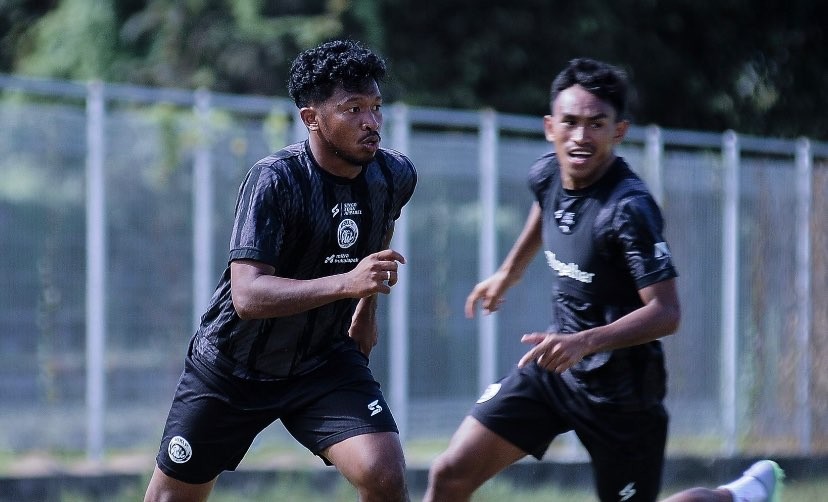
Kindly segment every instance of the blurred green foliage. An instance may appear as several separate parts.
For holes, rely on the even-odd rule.
[[[549,83],[567,60],[581,56],[598,57],[621,66],[632,75],[637,97],[632,118],[637,124],[654,123],[671,128],[719,131],[730,129],[758,135],[828,139],[828,117],[815,111],[828,106],[828,79],[826,25],[828,3],[809,0],[770,1],[760,0],[644,0],[556,2],[545,0],[448,0],[439,3],[404,0],[55,0],[44,2],[0,0],[0,68],[2,72],[83,80],[91,78],[148,85],[212,89],[217,91],[284,96],[287,70],[297,52],[327,39],[344,37],[360,39],[383,54],[391,64],[391,80],[384,86],[387,99],[411,104],[463,108],[491,107],[506,113],[545,114]]]

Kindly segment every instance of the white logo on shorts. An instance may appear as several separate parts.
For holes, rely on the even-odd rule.
[[[630,482],[618,493],[620,497],[620,501],[627,501],[636,494],[635,484],[634,482]]]
[[[368,409],[371,410],[371,416],[378,414],[383,411],[383,407],[379,404],[378,400],[375,400],[367,405]]]
[[[187,440],[180,436],[175,436],[170,441],[168,447],[168,454],[171,460],[176,463],[186,463],[192,456],[192,448]]]
[[[501,383],[495,383],[489,385],[484,392],[479,398],[476,403],[479,404],[487,401],[491,399],[498,393],[501,388]]]

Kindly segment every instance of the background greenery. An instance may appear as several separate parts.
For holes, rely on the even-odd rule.
[[[632,75],[639,98],[632,119],[639,124],[653,123],[670,128],[718,131],[729,129],[765,136],[828,138],[828,115],[817,112],[828,107],[828,44],[825,21],[828,17],[828,3],[815,0],[615,0],[582,0],[575,2],[540,0],[448,0],[437,2],[402,0],[65,0],[42,1],[0,0],[0,72],[83,80],[97,77],[106,81],[193,88],[202,86],[218,91],[285,96],[286,69],[297,52],[327,39],[345,37],[363,40],[390,61],[393,79],[385,87],[387,99],[411,104],[464,108],[492,107],[506,113],[545,114],[549,82],[567,60],[580,55],[601,58],[624,67]]]

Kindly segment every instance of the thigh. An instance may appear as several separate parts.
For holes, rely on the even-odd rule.
[[[357,435],[336,443],[321,452],[324,458],[328,459],[346,478],[359,487],[366,477],[375,477],[384,472],[393,472],[402,478],[405,474],[405,460],[398,433],[393,432],[380,432]]]
[[[637,412],[601,411],[597,414],[588,428],[580,427],[576,429],[579,437],[591,456],[600,500],[605,501],[623,500],[633,502],[656,501],[661,486],[668,422],[667,414],[663,407],[659,406],[648,410]]]
[[[453,475],[467,480],[478,486],[510,465],[527,455],[526,451],[487,427],[472,416],[467,416],[453,435],[445,452],[441,454],[437,463],[441,468],[448,469]]]
[[[294,399],[291,408],[280,417],[286,429],[303,445],[326,462],[331,463],[324,455],[325,450],[347,439],[366,434],[391,432],[396,436],[398,431],[395,421],[381,391],[368,366],[368,359],[354,348],[333,356],[324,366],[302,378],[302,384],[290,392],[302,394]]]

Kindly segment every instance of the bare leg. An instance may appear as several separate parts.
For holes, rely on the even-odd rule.
[[[191,484],[182,482],[170,477],[165,474],[156,466],[153,473],[145,495],[144,502],[201,502],[206,501],[216,481],[215,479],[209,482],[202,484]]]
[[[662,501],[663,502],[734,502],[730,492],[723,489],[692,488],[675,494]]]
[[[741,477],[716,489],[694,488],[678,493],[670,497],[662,502],[731,502],[735,500],[742,502],[776,502],[780,500],[784,476],[784,472],[778,464],[770,460],[761,460],[750,466]]]
[[[323,454],[343,475],[357,489],[360,502],[409,502],[405,473],[405,461],[398,434],[391,432],[365,434],[349,438],[328,448]]]
[[[485,482],[499,472],[526,455],[526,453],[488,429],[472,417],[466,417],[452,438],[446,451],[436,459],[430,470],[428,487],[423,502],[462,502],[469,501],[473,493]]]

